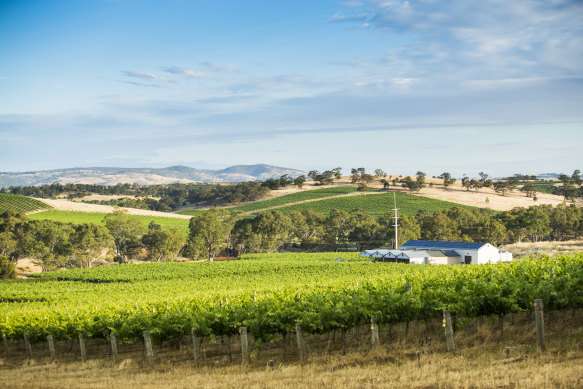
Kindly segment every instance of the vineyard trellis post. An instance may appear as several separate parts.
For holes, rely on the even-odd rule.
[[[535,313],[536,335],[538,347],[539,347],[541,351],[545,351],[546,349],[544,335],[544,324],[543,303],[543,299],[537,299],[534,301]]]
[[[6,335],[7,334],[2,334],[2,341],[4,348],[5,353],[7,356],[9,352],[9,348],[8,341]]]
[[[455,345],[453,337],[453,328],[452,323],[451,316],[450,312],[447,310],[443,312],[444,323],[443,325],[445,328],[445,333],[447,344],[447,350],[450,352],[455,352]]]
[[[144,331],[143,334],[145,351],[146,353],[146,359],[149,364],[153,364],[153,352],[150,331]]]
[[[241,342],[242,362],[245,363],[249,363],[248,343],[248,339],[247,328],[245,327],[240,327],[239,330]]]
[[[373,315],[370,320],[371,324],[371,336],[372,350],[374,351],[378,347],[379,341],[379,335],[378,326],[375,321],[375,316]]]
[[[114,363],[116,363],[117,359],[117,353],[118,355],[117,348],[117,343],[116,336],[114,332],[111,332],[110,334],[111,354],[113,362]]]
[[[302,329],[300,324],[298,323],[297,322],[295,327],[296,329],[297,340],[299,352],[300,361],[302,361],[306,360],[307,355],[306,354],[306,350],[304,338]]]
[[[48,346],[49,350],[50,358],[51,361],[55,361],[56,357],[55,347],[54,340],[52,335],[48,335],[47,338]]]
[[[193,355],[195,366],[199,367],[200,363],[200,355],[199,351],[200,343],[199,338],[196,334],[194,330],[191,330],[191,338],[193,350]]]
[[[84,335],[81,332],[78,337],[79,339],[80,353],[82,362],[85,362],[87,357],[86,352],[86,348]]]
[[[24,339],[28,362],[29,362],[29,364],[33,357],[32,352],[32,348],[29,339],[28,334],[24,334]]]

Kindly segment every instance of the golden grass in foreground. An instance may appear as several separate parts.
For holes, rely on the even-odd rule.
[[[248,366],[218,363],[216,367],[195,368],[189,361],[176,366],[166,360],[149,367],[145,364],[141,355],[136,355],[134,359],[126,359],[115,365],[105,359],[85,362],[52,363],[42,361],[10,368],[0,359],[0,386],[10,388],[78,387],[97,388],[257,388],[362,388],[385,387],[410,388],[541,388],[545,387],[572,388],[583,387],[583,328],[580,311],[565,322],[560,313],[555,313],[547,337],[547,351],[542,353],[537,350],[534,331],[529,320],[514,317],[505,320],[504,337],[500,337],[495,319],[482,324],[477,321],[456,333],[457,354],[446,353],[441,337],[430,339],[426,344],[421,326],[411,333],[406,341],[401,338],[383,344],[376,352],[354,351],[344,356],[336,352],[330,355],[322,350],[313,350],[307,363],[289,362],[275,362],[273,368],[262,359],[256,359]],[[510,355],[505,355],[504,347],[510,347]]]

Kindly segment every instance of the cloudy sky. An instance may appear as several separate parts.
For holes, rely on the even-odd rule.
[[[555,0],[409,0],[304,1],[254,0],[0,0],[0,171],[19,171],[91,166],[160,167],[182,164],[198,168],[221,168],[233,165],[263,163],[305,170],[354,167],[381,168],[390,173],[410,174],[420,169],[433,176],[448,170],[456,176],[484,171],[494,176],[518,173],[569,172],[583,168],[583,2]]]

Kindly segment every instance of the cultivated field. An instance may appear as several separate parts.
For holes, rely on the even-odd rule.
[[[51,206],[41,201],[25,196],[8,194],[0,193],[0,212],[7,211],[21,212],[25,213],[29,212],[33,212],[51,208]]]

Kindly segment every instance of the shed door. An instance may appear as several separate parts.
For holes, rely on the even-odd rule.
[[[464,258],[465,264],[471,264],[471,261],[472,257],[470,256],[465,256]]]

